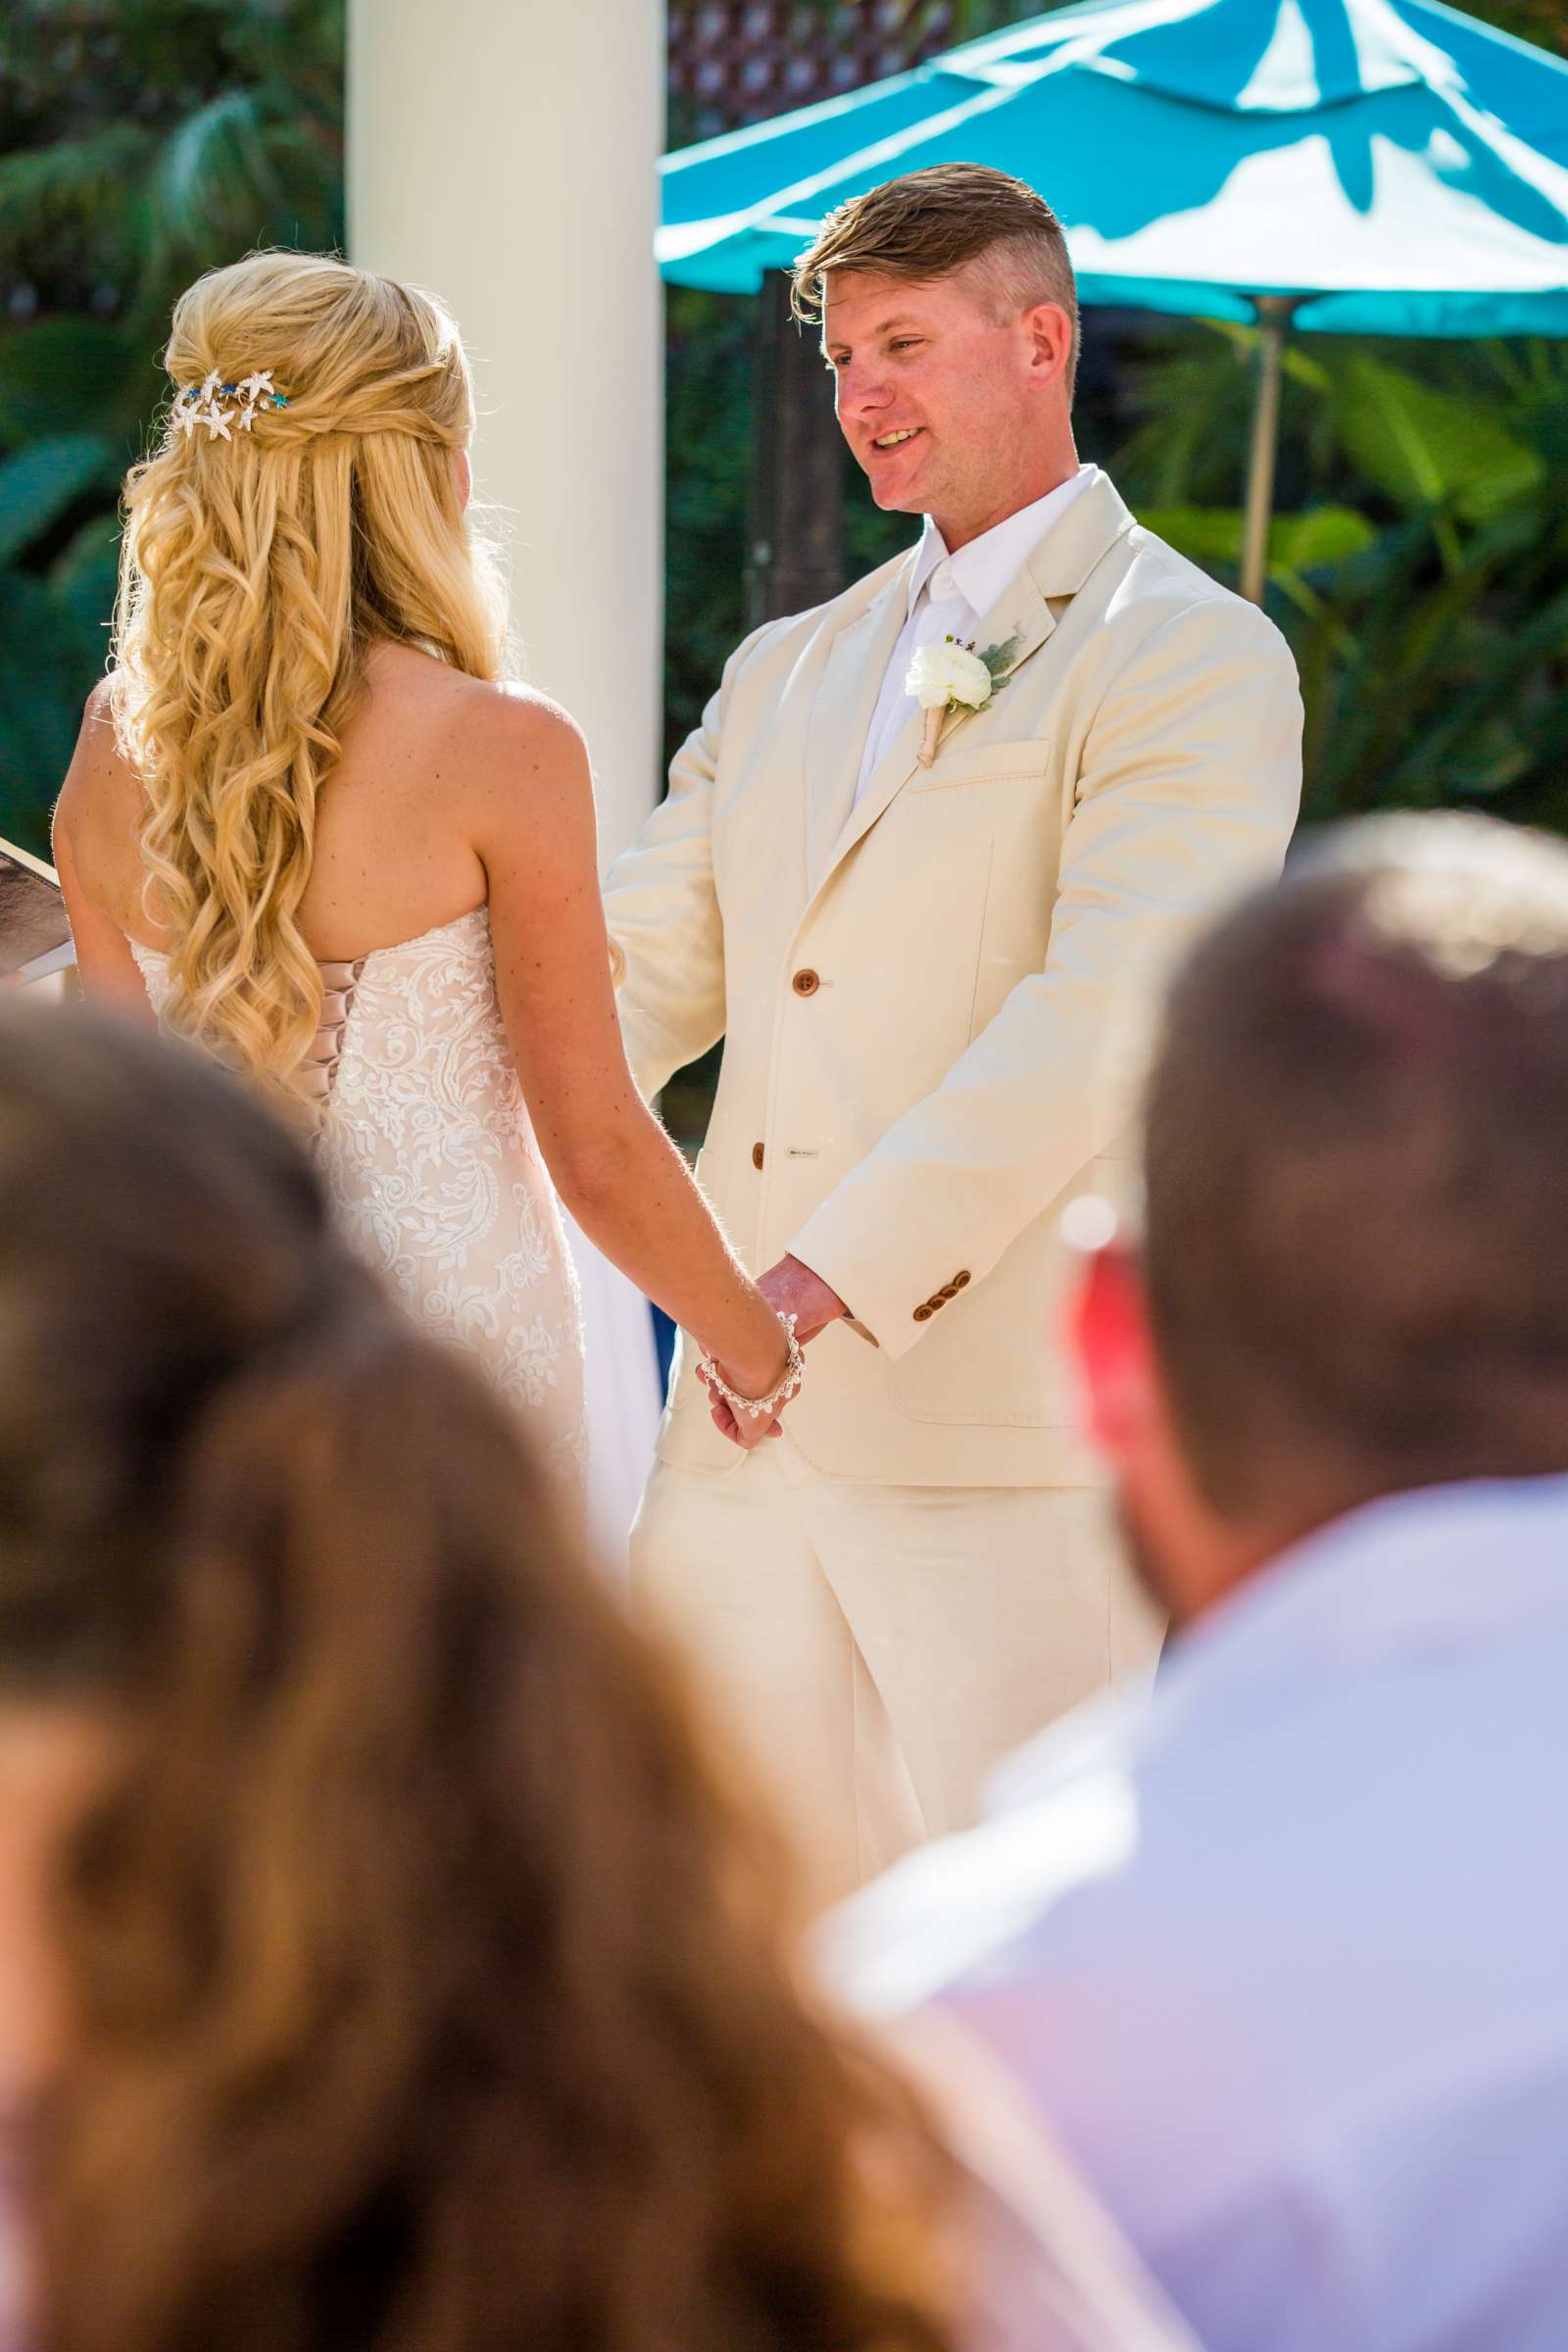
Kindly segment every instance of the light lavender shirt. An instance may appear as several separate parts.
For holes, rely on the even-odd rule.
[[[1568,1479],[1435,1489],[1371,1504],[1283,1555],[1183,1638],[1142,1707],[1088,1709],[1011,1761],[984,1827],[915,1854],[829,1923],[824,1960],[840,1990],[879,2014],[948,2003],[1006,2065],[1209,2352],[1559,2352],[1568,2341]]]
[[[875,769],[909,715],[911,704],[905,685],[909,662],[920,647],[952,635],[966,643],[1023,566],[1026,560],[1075,499],[1099,474],[1098,467],[1081,466],[1076,474],[950,556],[938,525],[927,515],[908,586],[906,619],[886,670],[864,748],[855,795],[858,804]]]

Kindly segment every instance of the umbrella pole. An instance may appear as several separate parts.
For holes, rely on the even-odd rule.
[[[1258,606],[1263,604],[1267,566],[1267,548],[1272,507],[1279,425],[1283,350],[1295,306],[1293,298],[1274,295],[1255,298],[1260,329],[1257,383],[1249,472],[1241,593]]]

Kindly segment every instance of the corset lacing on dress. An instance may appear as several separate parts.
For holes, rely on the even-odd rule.
[[[311,1105],[314,1126],[318,1130],[326,1114],[341,1060],[345,1032],[357,990],[368,959],[363,956],[349,961],[318,960],[323,992],[320,1015],[315,1039],[294,1075],[294,1085]]]

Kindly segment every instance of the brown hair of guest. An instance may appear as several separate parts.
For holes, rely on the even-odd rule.
[[[90,1709],[111,1729],[115,1764],[72,1842],[58,1921],[72,2046],[40,2154],[45,2342],[52,2352],[741,2352],[810,2346],[939,2352],[949,2339],[923,2284],[944,2180],[916,2115],[867,2055],[809,2012],[790,1979],[776,1856],[707,1752],[677,1683],[582,1569],[519,1434],[466,1364],[425,1345],[331,1238],[315,1177],[293,1140],[193,1054],[102,1022],[23,1007],[0,1012],[0,1703]]]
[[[1050,205],[1027,183],[988,167],[956,163],[928,168],[880,184],[830,212],[814,241],[795,260],[792,275],[792,304],[798,318],[814,323],[822,314],[823,280],[829,271],[876,273],[913,283],[929,283],[963,272],[996,319],[1011,318],[1044,302],[1062,308],[1072,324],[1073,352],[1064,380],[1069,405],[1077,370],[1078,308],[1074,273],[1060,225]]]
[[[1568,1471],[1568,1252],[1562,1240],[1568,1146],[1568,845],[1483,818],[1451,814],[1369,820],[1294,864],[1283,884],[1244,905],[1198,948],[1174,986],[1148,1102],[1146,1279],[1153,1343],[1182,1444],[1207,1501],[1228,1518],[1308,1527],[1380,1494],[1458,1480]]]

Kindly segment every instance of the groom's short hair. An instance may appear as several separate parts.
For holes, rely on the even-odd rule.
[[[1172,988],[1146,1104],[1144,1269],[1154,1348],[1184,1452],[1210,1503],[1238,1520],[1306,1507],[1338,1512],[1378,1495],[1457,1480],[1568,1472],[1568,1249],[1562,1236],[1568,1169],[1568,844],[1476,815],[1451,812],[1370,819],[1339,831],[1219,924],[1193,952]]]
[[[1078,307],[1074,273],[1060,225],[1049,204],[1027,183],[988,167],[959,163],[936,166],[879,184],[829,213],[815,239],[792,267],[792,301],[797,317],[813,324],[821,316],[824,276],[831,270],[864,270],[924,284],[968,270],[983,300],[1001,317],[1013,317],[1041,302],[1054,303],[1066,313],[1072,325],[1072,349],[1064,380],[1068,400],[1072,395],[1078,352]]]

